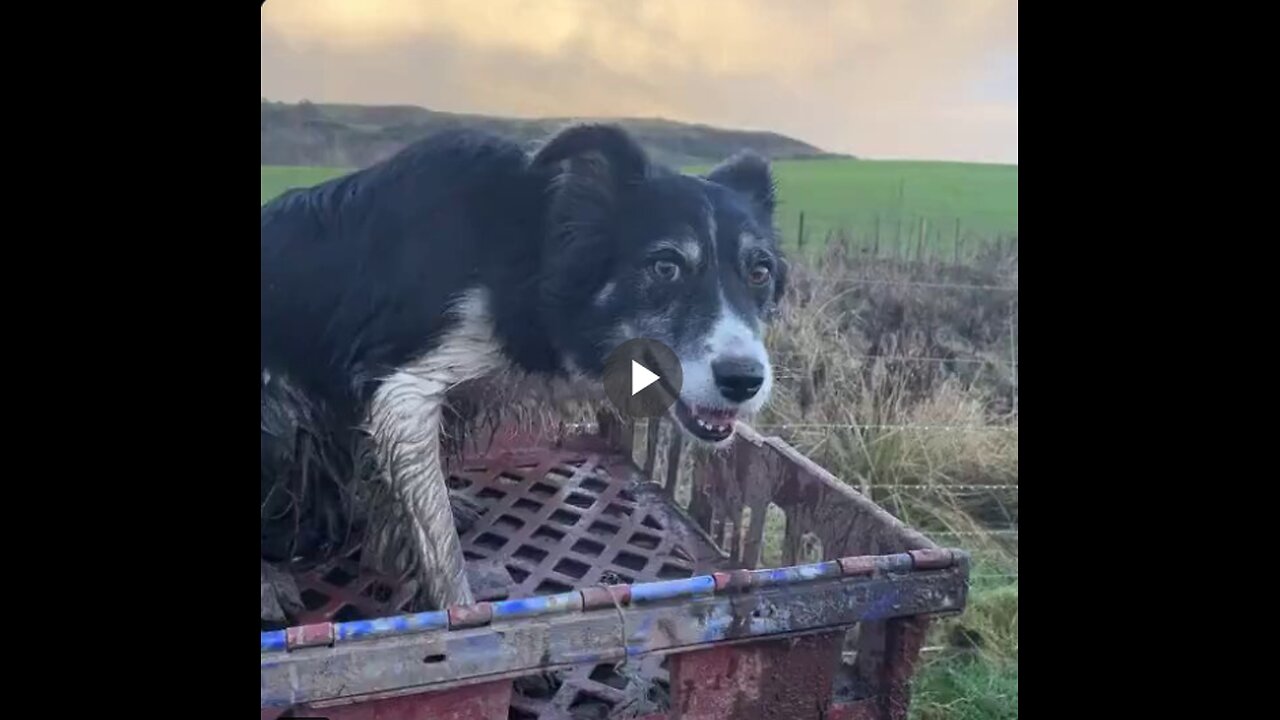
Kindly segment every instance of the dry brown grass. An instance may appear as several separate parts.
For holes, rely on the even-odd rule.
[[[757,423],[767,433],[778,435],[921,530],[958,531],[980,543],[994,539],[968,535],[995,526],[1017,526],[1016,493],[967,489],[975,484],[1015,485],[1018,481],[1016,386],[1013,359],[1016,346],[1017,255],[1013,248],[988,250],[974,265],[958,266],[867,258],[834,242],[822,257],[794,267],[792,290],[768,338],[778,377],[774,397]]]

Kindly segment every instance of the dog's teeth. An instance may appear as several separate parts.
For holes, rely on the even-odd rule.
[[[722,424],[704,419],[701,417],[693,417],[697,425],[708,432],[720,435],[727,435],[731,433],[732,429],[732,425],[727,423]]]

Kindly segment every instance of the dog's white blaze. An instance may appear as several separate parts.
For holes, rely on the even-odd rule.
[[[486,292],[476,288],[464,294],[455,307],[456,324],[445,333],[436,347],[389,375],[374,394],[368,422],[384,477],[408,511],[420,564],[421,580],[434,607],[442,608],[452,604],[470,604],[474,599],[464,574],[464,566],[440,459],[439,435],[442,407],[448,390],[460,383],[485,376],[506,364],[494,335]]]
[[[768,398],[773,384],[771,364],[763,340],[733,309],[721,293],[718,317],[702,347],[702,353],[692,358],[680,358],[683,377],[683,398],[686,404],[714,407],[725,407],[734,405],[722,397],[716,385],[711,365],[717,359],[730,356],[753,358],[761,363],[764,370],[764,379],[758,394],[738,407],[739,411],[749,415],[759,411]]]

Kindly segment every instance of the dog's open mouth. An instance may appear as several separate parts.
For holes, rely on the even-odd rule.
[[[705,442],[718,443],[727,439],[733,434],[737,413],[736,409],[695,405],[691,406],[679,398],[679,393],[671,384],[664,372],[656,382],[669,398],[674,397],[672,412],[676,420],[693,436]],[[645,361],[652,363],[649,367],[662,367],[651,354],[645,353]]]
[[[674,404],[674,415],[683,427],[700,440],[715,443],[728,439],[733,433],[737,414],[735,410],[723,408],[710,408],[696,405],[692,407],[678,398]]]

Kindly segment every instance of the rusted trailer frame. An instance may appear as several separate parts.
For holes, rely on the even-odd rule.
[[[684,449],[677,433],[664,438],[656,421],[647,426],[643,474],[653,477],[664,441],[667,470],[657,492],[692,530],[723,549],[718,558],[694,564],[710,571],[675,580],[602,586],[600,565],[577,576],[590,584],[565,592],[489,602],[437,612],[343,622],[324,622],[262,635],[262,717],[277,716],[284,707],[331,718],[569,718],[585,697],[617,710],[627,698],[623,688],[599,680],[598,671],[621,661],[667,675],[669,710],[652,718],[810,717],[905,718],[911,674],[930,615],[961,611],[966,599],[968,557],[961,551],[938,548],[777,438],[766,438],[743,426],[729,451],[692,458],[690,502],[675,509]],[[527,527],[507,545],[514,548],[557,512],[555,502],[586,495],[590,478],[571,479],[549,499],[552,506],[520,515],[518,492],[499,505],[507,522]],[[597,439],[579,441],[580,448],[614,455],[613,473],[633,455],[635,427],[605,422]],[[771,504],[786,515],[781,569],[760,569],[766,512]],[[512,679],[572,668],[565,683],[549,697],[531,698],[512,693]],[[532,466],[499,452],[498,461],[476,466],[516,488],[547,487],[532,476],[522,482],[509,468]],[[644,517],[644,501],[607,486],[586,500]],[[547,567],[571,557],[583,568],[592,559],[566,551],[577,537],[571,534],[552,547]],[[566,579],[547,568],[511,565],[523,569],[528,592],[544,577]],[[798,563],[805,544],[821,547],[822,562]]]

